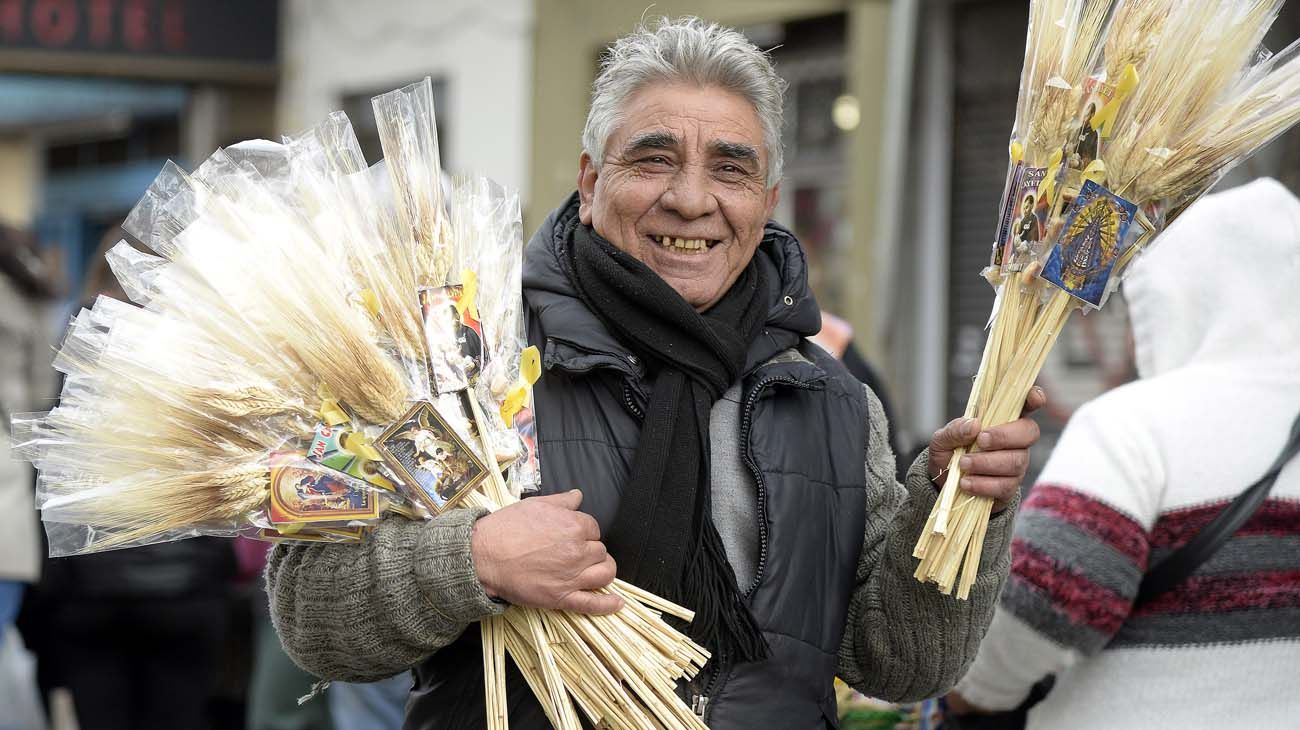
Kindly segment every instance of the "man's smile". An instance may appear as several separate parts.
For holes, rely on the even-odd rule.
[[[652,234],[647,237],[652,243],[661,248],[691,254],[703,254],[720,242],[719,239],[678,237],[667,235],[656,235]]]

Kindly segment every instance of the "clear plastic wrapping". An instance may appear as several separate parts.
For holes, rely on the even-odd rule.
[[[415,245],[414,255],[418,286],[438,287],[453,281],[465,267],[463,257],[455,250],[444,209],[440,156],[435,124],[431,81],[427,76],[424,81],[375,97],[372,103],[387,169],[391,177],[395,214],[403,230],[409,231]]]
[[[102,297],[72,317],[52,365],[66,375],[60,403],[48,413],[14,416],[14,452],[39,468],[38,499],[54,556],[109,549],[200,535],[246,535],[268,540],[354,541],[386,514],[421,520],[458,505],[484,482],[508,468],[519,488],[535,487],[536,460],[529,460],[518,427],[530,403],[517,395],[526,378],[519,270],[522,245],[518,199],[484,180],[469,181],[448,201],[442,190],[430,84],[426,81],[375,99],[387,161],[367,168],[350,122],[342,113],[280,143],[257,139],[215,152],[191,173],[168,162],[123,224],[142,247],[123,241],[109,250],[106,260],[133,304]],[[438,379],[438,352],[469,356],[458,379]],[[428,326],[449,316],[453,328]]]
[[[1117,0],[1034,0],[1030,5],[1029,25],[1016,114],[1010,141],[1010,162],[1000,206],[1000,212],[988,269],[983,274],[996,286],[1004,276],[1025,270],[1037,253],[1048,208],[1039,186],[1060,163],[1061,147],[1103,42]]]
[[[326,248],[326,255],[345,262],[358,287],[352,304],[368,316],[382,344],[401,365],[413,400],[427,399],[432,391],[415,296],[412,240],[399,235],[399,229],[386,223],[376,208],[377,195],[350,123],[343,113],[335,113],[323,124],[301,136],[286,140],[299,201]]]
[[[540,489],[540,469],[533,415],[532,385],[540,376],[539,353],[528,345],[521,293],[522,285],[523,242],[521,213],[518,197],[482,178],[468,181],[457,189],[456,229],[477,232],[477,242],[473,248],[481,301],[480,309],[485,341],[485,366],[475,392],[491,422],[499,460],[507,459],[512,466],[509,476],[512,490],[516,495]]]

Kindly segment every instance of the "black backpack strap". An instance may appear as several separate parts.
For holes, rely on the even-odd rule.
[[[1283,468],[1300,450],[1300,416],[1293,423],[1287,443],[1268,471],[1256,482],[1239,495],[1220,513],[1185,544],[1148,571],[1141,582],[1134,604],[1134,608],[1144,605],[1181,583],[1225,544],[1262,506]]]

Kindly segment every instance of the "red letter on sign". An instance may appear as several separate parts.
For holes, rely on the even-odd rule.
[[[78,23],[77,10],[74,0],[37,0],[31,8],[31,22],[33,35],[43,46],[56,48],[64,46],[76,36]]]
[[[23,37],[23,0],[0,0],[0,31],[5,41],[16,43]]]
[[[150,21],[149,9],[146,0],[126,0],[122,13],[122,31],[125,45],[129,50],[142,52],[151,50]]]
[[[163,6],[162,29],[163,43],[165,48],[170,51],[178,52],[185,51],[187,44],[187,38],[185,24],[184,4],[183,0],[170,0]]]
[[[112,38],[112,26],[113,0],[89,0],[88,14],[89,18],[89,30],[88,34],[90,45],[103,47],[110,45]]]

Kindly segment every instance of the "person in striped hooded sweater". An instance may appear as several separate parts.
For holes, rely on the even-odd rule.
[[[1014,531],[1012,575],[974,663],[949,700],[958,710],[1008,710],[1022,703],[1035,683],[1053,673],[1056,687],[1027,716],[1031,729],[1300,728],[1300,460],[1288,464],[1263,507],[1228,543],[1181,584],[1136,611],[1132,604],[1144,571],[1183,544],[1268,468],[1280,451],[1300,407],[1300,202],[1278,182],[1265,179],[1206,198],[1189,209],[1135,267],[1125,284],[1141,379],[1103,395],[1076,411],[1022,508]]]

